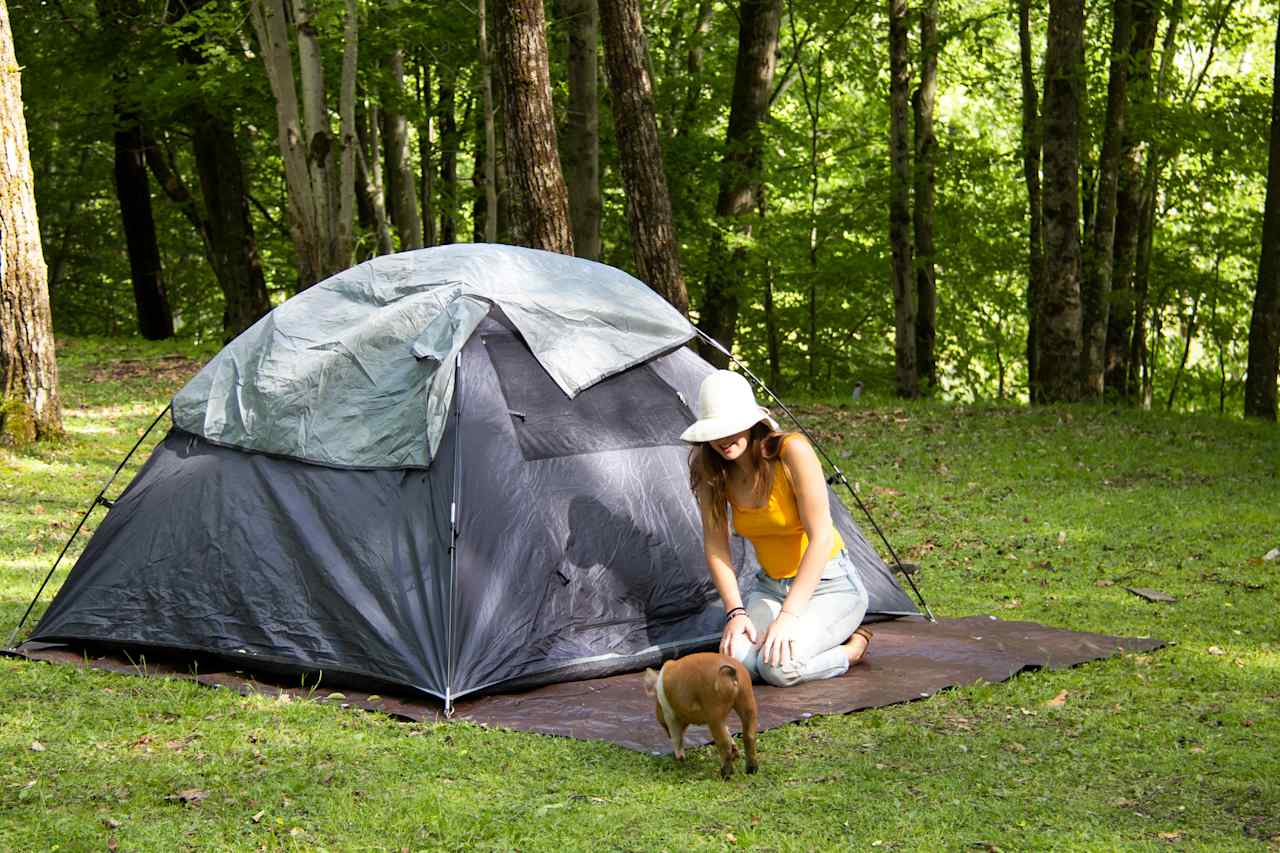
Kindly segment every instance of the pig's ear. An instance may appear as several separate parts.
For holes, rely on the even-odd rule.
[[[647,695],[655,695],[658,678],[658,672],[650,668],[646,668],[644,675],[644,688]]]

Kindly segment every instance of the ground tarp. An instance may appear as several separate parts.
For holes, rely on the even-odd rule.
[[[875,635],[864,661],[841,677],[785,689],[756,685],[760,731],[815,716],[839,714],[924,698],[947,687],[1006,680],[1024,670],[1064,668],[1126,652],[1146,652],[1166,645],[1162,640],[1070,631],[1027,622],[1008,622],[986,615],[930,622],[915,616],[872,625]],[[467,697],[456,702],[454,718],[496,727],[607,742],[651,754],[669,753],[671,744],[655,720],[653,700],[644,693],[641,675],[633,673],[592,680],[558,683],[519,693]],[[120,672],[188,677],[207,685],[234,689],[240,692],[286,693],[383,712],[411,720],[444,719],[442,705],[434,700],[372,695],[347,689],[337,692],[322,684],[308,688],[272,682],[203,662],[194,671],[190,660],[168,654],[129,658],[115,654],[100,656],[67,646],[28,643],[17,650],[28,659],[69,663]],[[688,746],[711,742],[706,727],[692,727],[685,736]]]

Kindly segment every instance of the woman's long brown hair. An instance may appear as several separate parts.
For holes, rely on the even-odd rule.
[[[728,501],[727,474],[734,462],[727,460],[707,442],[696,444],[690,451],[689,460],[691,488],[701,507],[706,508],[717,525],[725,524],[727,517],[725,506]],[[788,434],[771,430],[765,421],[754,424],[749,433],[746,453],[751,460],[754,472],[753,495],[756,499],[769,496],[773,483],[774,466],[770,463],[779,457],[783,439]]]

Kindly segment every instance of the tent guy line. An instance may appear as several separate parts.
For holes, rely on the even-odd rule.
[[[160,421],[172,409],[170,404],[164,407],[117,466],[83,514],[77,526],[70,536],[32,599],[23,615],[13,630],[4,648],[7,651],[13,651],[19,633],[71,545],[79,534],[88,518],[96,507],[101,505],[110,510],[114,502],[104,497],[106,492],[129,460]]]

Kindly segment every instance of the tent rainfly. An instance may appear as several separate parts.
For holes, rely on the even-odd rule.
[[[322,282],[281,305],[221,351],[172,399],[173,426],[109,511],[29,639],[130,650],[165,649],[235,659],[244,668],[322,676],[324,683],[417,691],[451,702],[473,691],[547,683],[634,669],[717,641],[723,612],[705,568],[698,513],[688,487],[687,452],[677,436],[694,419],[688,404],[711,367],[683,346],[695,333],[687,320],[640,281],[599,263],[510,246],[467,244],[378,257]],[[868,588],[872,619],[918,612],[832,493],[832,513]],[[734,537],[734,555],[744,587],[758,568],[750,548]]]

